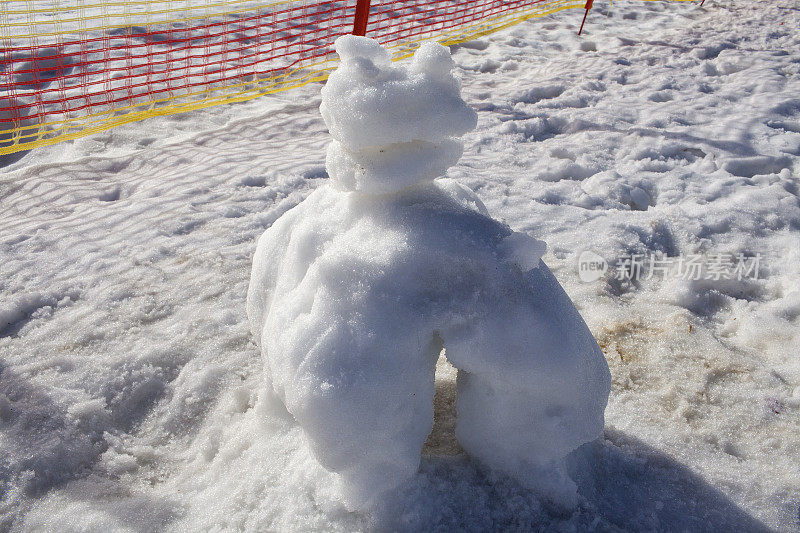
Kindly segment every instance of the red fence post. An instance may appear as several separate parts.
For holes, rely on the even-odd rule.
[[[353,35],[365,36],[366,32],[370,6],[370,0],[357,0],[356,10],[353,29]]]
[[[585,13],[578,34],[580,36],[590,9],[591,9],[593,4],[593,0],[587,0],[585,6]]]

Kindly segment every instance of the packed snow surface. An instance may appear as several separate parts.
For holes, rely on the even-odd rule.
[[[432,42],[420,47],[408,68],[391,66],[389,52],[367,37],[343,36],[335,42],[342,61],[323,90],[322,115],[335,138],[334,151],[357,150],[349,170],[329,155],[326,168],[335,185],[344,187],[339,173],[358,174],[365,149],[394,162],[390,170],[380,163],[362,174],[352,191],[324,185],[274,223],[258,241],[247,299],[248,318],[265,357],[268,392],[276,394],[301,426],[321,464],[342,476],[347,504],[355,508],[373,507],[394,497],[386,493],[401,486],[417,473],[422,446],[433,428],[434,368],[444,345],[448,360],[459,369],[457,402],[459,443],[472,457],[511,476],[561,505],[575,506],[577,489],[564,472],[563,459],[579,446],[601,435],[611,376],[601,350],[560,285],[541,261],[544,244],[489,217],[483,203],[469,190],[449,180],[434,182],[427,166],[406,147],[427,142],[431,157],[457,143],[449,137],[467,132],[477,120],[474,112],[461,100],[448,49]],[[381,194],[370,193],[374,182],[383,184]]]
[[[613,378],[603,437],[567,458],[567,472],[577,485],[578,503],[574,510],[555,509],[514,477],[488,469],[462,451],[455,437],[456,371],[441,357],[436,368],[433,430],[425,445],[418,473],[394,500],[368,517],[343,506],[336,476],[320,466],[302,429],[278,404],[264,397],[263,357],[253,340],[244,307],[256,239],[285,213],[331,181],[325,169],[325,151],[331,137],[320,114],[320,84],[242,104],[153,119],[1,161],[0,209],[0,530],[62,531],[243,530],[253,531],[474,530],[561,530],[798,531],[800,498],[800,286],[800,34],[800,12],[792,1],[708,0],[704,3],[619,1],[595,4],[581,38],[575,36],[582,14],[577,9],[530,21],[450,50],[464,98],[478,114],[477,128],[463,135],[464,155],[446,176],[475,191],[493,217],[549,243],[543,259],[579,310],[605,354]],[[638,254],[675,260],[697,256],[708,265],[719,254],[762,255],[758,278],[689,277],[669,272],[629,279],[610,268],[596,277],[581,277],[579,258],[599,256],[611,266]],[[463,189],[438,180],[442,195]]]

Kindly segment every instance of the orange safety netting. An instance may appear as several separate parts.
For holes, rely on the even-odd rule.
[[[76,0],[65,2],[50,0],[0,0],[0,155],[72,139],[151,116],[175,113],[230,102],[241,101],[321,80],[337,65],[331,44],[338,36],[352,32],[357,0],[330,2],[293,0],[273,2],[194,0]],[[370,7],[367,35],[394,49],[396,59],[411,54],[422,40],[435,39],[445,44],[460,43],[526,19],[569,8],[583,7],[585,0],[490,0],[464,1],[452,0],[376,1]]]
[[[0,0],[0,155],[72,139],[144,118],[244,100],[325,79],[337,62],[331,46],[336,37],[353,31],[357,0],[326,2],[306,0],[259,2],[245,0]],[[374,0],[370,8],[366,34],[392,49],[396,59],[412,54],[421,41],[434,39],[446,45],[464,42],[524,20],[565,9],[585,7],[585,0]]]

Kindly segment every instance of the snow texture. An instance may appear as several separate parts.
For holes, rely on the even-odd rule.
[[[440,356],[435,375],[434,427],[416,474],[388,505],[368,515],[348,511],[341,502],[336,476],[320,466],[297,422],[264,393],[263,357],[250,332],[245,303],[256,239],[275,221],[329,181],[324,156],[330,137],[320,113],[319,83],[239,104],[156,118],[0,160],[0,352],[0,531],[749,531],[797,531],[800,526],[800,286],[800,11],[787,0],[706,0],[703,7],[691,2],[596,1],[580,38],[575,35],[583,12],[568,9],[450,49],[464,97],[478,112],[478,126],[462,136],[464,155],[446,174],[477,193],[493,217],[549,243],[543,259],[569,295],[605,353],[613,377],[603,437],[572,452],[565,468],[579,489],[574,511],[554,509],[511,476],[491,471],[461,451],[454,434],[457,371]],[[620,281],[611,270],[592,282],[581,281],[576,263],[585,250],[612,262],[634,254],[662,253],[672,258],[744,252],[763,254],[760,279],[691,280],[672,275]]]
[[[540,259],[545,245],[492,219],[473,192],[450,180],[433,181],[430,165],[409,153],[408,145],[428,144],[430,159],[440,160],[439,151],[453,152],[451,136],[465,133],[475,122],[475,113],[461,100],[448,49],[432,42],[419,48],[408,69],[390,66],[389,53],[371,39],[344,35],[335,42],[343,62],[324,89],[321,110],[335,141],[328,153],[328,173],[341,188],[340,174],[356,174],[368,148],[393,165],[375,164],[357,180],[353,191],[324,185],[274,223],[258,241],[246,307],[256,341],[261,345],[270,387],[305,432],[321,465],[341,475],[348,504],[355,508],[375,507],[386,492],[404,485],[418,470],[422,446],[433,427],[434,369],[443,345],[448,359],[459,371],[457,383],[458,441],[471,456],[539,491],[543,497],[569,508],[577,504],[576,487],[564,472],[563,459],[579,446],[601,435],[611,376],[600,348],[561,287]],[[330,154],[353,148],[349,170]]]

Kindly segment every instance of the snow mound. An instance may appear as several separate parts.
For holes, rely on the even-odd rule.
[[[329,146],[326,164],[334,185],[343,190],[358,190],[368,192],[392,192],[425,180],[432,180],[458,161],[462,152],[462,145],[453,139],[475,128],[478,115],[460,98],[460,82],[451,72],[454,64],[447,49],[435,43],[423,44],[408,65],[392,66],[389,52],[368,37],[344,36],[337,39],[335,46],[341,58],[341,65],[330,77],[322,92],[323,99],[320,110],[334,140]]]
[[[473,459],[514,476],[549,499],[569,507],[576,502],[575,486],[565,472],[562,460],[577,447],[601,435],[611,378],[603,355],[569,298],[541,259],[545,244],[491,218],[479,198],[470,190],[449,179],[433,180],[461,151],[449,137],[474,127],[474,114],[461,99],[447,50],[434,44],[422,46],[407,69],[390,67],[388,53],[367,38],[343,37],[336,42],[343,61],[325,89],[322,111],[335,139],[327,159],[333,186],[324,185],[280,218],[258,239],[246,305],[251,328],[264,356],[268,386],[304,430],[315,456],[324,467],[341,475],[345,500],[350,507],[364,509],[379,503],[382,495],[403,485],[417,473],[423,443],[432,429],[435,363],[444,346],[449,361],[459,370],[457,381],[458,440]]]

